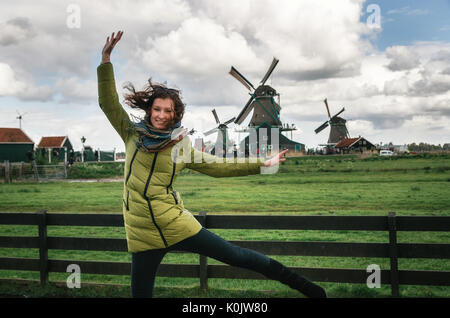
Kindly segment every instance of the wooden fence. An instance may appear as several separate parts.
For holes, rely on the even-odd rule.
[[[399,285],[421,285],[450,286],[450,271],[406,270],[398,270],[398,258],[407,258],[450,259],[450,244],[422,243],[397,243],[397,231],[450,231],[450,217],[442,216],[397,216],[391,211],[387,216],[272,216],[260,215],[256,216],[208,215],[202,213],[195,217],[208,229],[314,230],[325,231],[333,230],[370,231],[389,231],[389,242],[383,243],[272,241],[230,241],[240,246],[256,250],[267,255],[284,255],[383,258],[390,258],[390,269],[381,270],[381,284],[391,284],[392,296],[399,296]],[[0,236],[0,248],[39,248],[39,259],[0,257],[0,269],[13,270],[40,271],[41,285],[48,283],[48,272],[66,272],[68,265],[75,263],[80,266],[82,273],[97,274],[129,275],[131,266],[126,262],[109,262],[48,259],[48,249],[111,251],[127,251],[126,239],[104,238],[57,237],[47,236],[47,226],[96,226],[123,227],[123,218],[121,214],[81,214],[49,213],[42,211],[36,213],[0,213],[0,224],[15,225],[37,225],[39,230],[37,237],[22,237]],[[201,288],[207,288],[207,278],[265,279],[265,277],[255,272],[226,265],[208,265],[207,258],[200,255],[198,264],[161,264],[157,276],[174,277],[199,277]],[[366,269],[291,267],[294,271],[315,281],[324,282],[357,283],[366,284],[369,274]]]

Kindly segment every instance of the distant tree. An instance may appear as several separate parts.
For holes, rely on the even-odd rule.
[[[443,149],[441,145],[440,144],[436,145],[421,142],[418,144],[414,143],[410,144],[407,145],[409,151],[420,152],[438,151],[442,151]]]

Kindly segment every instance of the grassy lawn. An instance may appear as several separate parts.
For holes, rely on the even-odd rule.
[[[231,178],[212,178],[186,169],[176,180],[174,188],[181,193],[185,207],[195,214],[203,210],[211,214],[329,215],[387,215],[388,211],[394,211],[399,215],[450,215],[450,156],[426,156],[359,159],[353,156],[328,156],[289,158],[275,175],[259,175]],[[119,182],[57,182],[0,184],[0,212],[34,212],[44,209],[53,213],[121,213],[123,183]],[[157,277],[155,292],[156,297],[301,297],[298,293],[277,282],[256,280],[210,279],[208,292],[199,290],[199,279]],[[348,231],[213,230],[228,240],[336,241],[341,242],[388,242],[388,233]],[[89,293],[104,296],[129,297],[129,276],[83,275],[83,283],[94,282],[113,285],[82,288],[78,291],[51,285],[44,289],[28,285],[0,282],[0,295],[12,291],[28,295],[49,296],[60,293],[61,295],[91,297]],[[389,259],[282,256],[273,256],[288,266],[311,267],[327,267],[365,269],[370,264],[378,264],[383,269],[389,269]],[[69,236],[125,238],[124,228],[68,227],[49,226],[48,236]],[[331,297],[386,297],[390,295],[390,286],[384,286],[379,289],[369,289],[364,285],[323,283]],[[129,253],[49,250],[49,259],[105,260],[109,261],[130,262]],[[398,232],[398,242],[450,243],[450,234],[444,232]],[[400,286],[401,296],[412,297],[450,297],[450,287]],[[450,270],[450,263],[446,260],[420,259],[399,259],[399,269]],[[37,227],[0,225],[0,235],[37,236]],[[0,256],[38,258],[38,249],[10,249],[2,248]],[[169,263],[198,263],[198,256],[189,254],[168,254],[162,262]],[[0,278],[39,279],[39,273],[30,272],[0,271]],[[50,273],[50,281],[66,281],[67,273]],[[122,174],[120,169],[110,165],[108,172],[100,175],[109,177]],[[217,264],[215,260],[208,260],[208,264]],[[76,173],[83,176],[81,167]],[[88,176],[95,169],[91,167]]]

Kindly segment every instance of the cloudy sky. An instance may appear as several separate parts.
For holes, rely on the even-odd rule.
[[[225,121],[238,114],[248,99],[248,90],[227,73],[232,64],[255,85],[259,83],[275,56],[280,61],[268,81],[281,95],[281,121],[298,126],[292,138],[310,148],[327,141],[329,129],[315,135],[314,130],[328,118],[323,101],[327,97],[332,115],[345,106],[343,116],[347,121],[351,137],[361,135],[373,143],[390,142],[397,144],[425,142],[439,144],[450,142],[450,13],[450,0],[387,0],[379,1],[347,0],[249,0],[229,1],[145,0],[98,1],[72,0],[0,1],[0,127],[19,127],[18,113],[23,114],[22,128],[37,144],[42,136],[68,135],[76,149],[81,149],[81,136],[87,137],[86,144],[95,148],[124,150],[123,144],[98,106],[96,69],[101,59],[101,51],[107,36],[114,31],[123,30],[124,34],[112,55],[119,97],[123,98],[123,84],[129,81],[141,89],[149,78],[181,89],[187,109],[182,125],[197,130],[196,137],[216,126],[211,110],[215,108],[221,121]]]

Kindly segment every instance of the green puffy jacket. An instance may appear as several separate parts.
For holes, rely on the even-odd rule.
[[[133,131],[133,125],[125,111],[120,104],[115,84],[113,67],[112,63],[104,63],[97,67],[99,103],[101,108],[112,125],[125,143],[126,155],[124,174],[123,211],[128,248],[129,252],[136,252],[167,247],[194,235],[199,232],[202,226],[189,211],[185,209],[179,193],[173,189],[173,185],[179,172],[185,168],[189,168],[214,177],[240,176],[260,173],[260,168],[264,164],[259,160],[254,163],[247,159],[245,163],[235,162],[216,163],[216,157],[199,151],[192,147],[190,140],[186,137],[178,143],[156,153],[149,153],[138,150],[136,145],[137,133]],[[172,150],[177,156],[174,163],[172,157]]]

